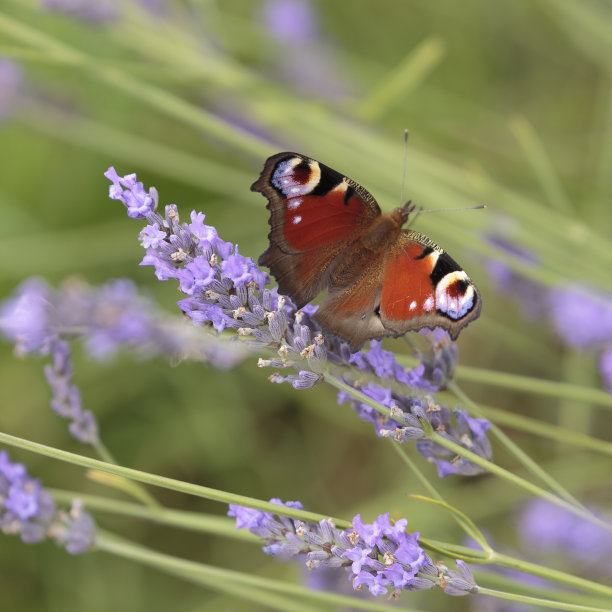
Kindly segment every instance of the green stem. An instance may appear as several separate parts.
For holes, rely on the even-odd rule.
[[[140,484],[128,479],[119,477],[120,488],[139,501],[152,508],[161,508],[160,503]],[[117,464],[117,462],[100,439],[92,445],[100,457],[107,463]],[[105,485],[115,486],[113,482],[105,481]]]
[[[68,504],[76,497],[91,511],[107,513],[150,521],[168,526],[235,539],[240,541],[261,542],[261,539],[244,529],[238,530],[235,525],[235,520],[228,517],[210,515],[199,512],[192,512],[161,507],[153,509],[140,504],[76,492],[47,488],[47,490],[57,502]]]
[[[216,191],[220,194],[237,198],[246,202],[254,202],[249,196],[248,186],[252,181],[252,176],[228,164],[222,164],[206,158],[181,151],[166,144],[162,144],[128,132],[124,129],[119,130],[80,116],[74,113],[70,114],[31,102],[21,104],[19,117],[24,124],[30,128],[59,140],[70,143],[89,150],[101,152],[115,160],[122,160],[134,167],[151,169],[158,173],[201,189]]]
[[[556,505],[561,507],[574,514],[599,526],[608,531],[612,531],[612,526],[606,522],[593,515],[582,507],[577,507],[573,504],[551,493],[499,466],[483,458],[438,434],[431,432],[428,437],[441,446],[469,460],[505,480]]]
[[[548,581],[538,585],[527,583],[522,575],[515,575],[503,574],[494,570],[485,570],[483,566],[471,567],[478,585],[485,585],[489,588],[493,588],[546,599],[554,599],[559,597],[560,593],[556,586]],[[590,606],[608,608],[609,604],[608,599],[598,595],[587,594],[583,591],[571,590],[563,590],[563,602]]]
[[[526,453],[498,427],[494,424],[491,424],[491,431],[500,442],[532,473],[559,495],[574,506],[579,508],[583,508],[582,504],[572,495],[555,479],[551,476],[535,461]],[[484,416],[478,405],[466,395],[454,381],[450,381],[447,386],[456,396],[469,407],[472,413],[478,416]]]
[[[566,603],[528,596],[503,592],[479,586],[479,594],[486,595],[502,599],[514,601],[552,609],[573,612],[609,612],[609,608],[599,608],[574,604]]]
[[[94,58],[49,35],[5,14],[0,13],[0,30],[27,45],[32,45],[44,52],[57,55],[69,63],[85,71],[92,77],[132,96],[147,105],[179,121],[198,128],[209,135],[256,157],[263,157],[270,152],[271,144],[233,125],[219,117],[164,90],[113,67],[96,62]]]
[[[541,187],[549,202],[561,213],[572,214],[574,209],[558,177],[542,142],[533,127],[524,116],[515,116],[510,123],[510,128],[523,150]]]
[[[525,490],[564,508],[574,514],[602,527],[608,531],[612,531],[612,526],[591,514],[567,492],[566,496],[570,499],[560,498],[536,485],[495,464],[431,431],[427,433],[429,438],[444,447],[482,467],[486,470]],[[325,381],[340,390],[345,392],[355,399],[370,406],[382,414],[390,417],[390,409],[386,407],[340,380],[330,375],[325,375]],[[527,457],[530,464],[534,464],[533,469],[539,474],[543,473],[544,477],[551,482],[556,482],[543,471],[537,464]],[[502,432],[498,430],[498,436],[506,440],[510,445],[515,446]],[[475,404],[465,396],[470,404]],[[563,490],[558,483],[556,487]]]
[[[443,549],[460,556],[472,556],[472,563],[485,564],[495,564],[539,577],[558,583],[606,596],[612,596],[612,587],[572,575],[567,573],[519,559],[494,551],[483,551],[471,549],[464,546],[450,544],[427,538],[419,538],[423,547],[438,549]]]
[[[430,494],[434,498],[443,503],[447,503],[443,497],[412,460],[408,455],[406,450],[398,445],[391,445],[404,463],[406,463],[424,487]],[[488,548],[488,544],[482,533],[477,528],[470,520],[465,518],[461,513],[451,512],[453,517],[466,534],[473,538],[482,548]]]
[[[501,425],[505,425],[518,430],[528,432],[535,435],[580,447],[607,455],[612,455],[612,443],[578,432],[571,431],[560,426],[528,417],[524,415],[489,406],[480,405],[481,412],[487,419],[492,420]]]
[[[233,586],[236,595],[240,595],[240,591],[245,587],[250,587],[305,600],[311,600],[313,604],[303,606],[305,610],[311,610],[314,603],[332,606],[346,606],[361,610],[370,610],[376,612],[389,612],[388,604],[364,601],[354,598],[331,593],[311,591],[299,586],[285,583],[249,573],[249,574],[180,559],[150,550],[144,547],[123,541],[118,541],[109,537],[103,536],[98,539],[98,548],[106,552],[162,569],[183,577],[190,575],[214,588],[215,584],[221,582]],[[414,612],[419,612],[412,608],[402,608]],[[240,589],[235,588],[240,585]]]
[[[459,381],[475,382],[481,385],[486,385],[528,393],[562,399],[571,399],[603,407],[612,410],[612,395],[602,390],[568,383],[541,379],[526,376],[470,366],[457,365],[455,378]],[[397,359],[400,364],[406,366],[416,366],[420,361],[408,355],[398,355]]]
[[[351,522],[311,512],[280,506],[245,496],[234,494],[141,471],[116,465],[51,447],[0,432],[0,442],[20,448],[86,468],[99,470],[138,481],[144,483],[224,503],[241,505],[276,514],[281,510],[283,515],[301,520],[316,522],[324,518],[332,518],[336,526],[340,528],[351,528]]]

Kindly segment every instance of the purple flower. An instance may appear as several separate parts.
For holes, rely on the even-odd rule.
[[[11,511],[20,519],[24,521],[36,515],[39,509],[38,497],[40,496],[40,484],[34,480],[29,480],[22,479],[12,484],[9,489],[8,494],[4,502],[5,509]]]
[[[49,288],[43,281],[36,278],[32,278],[23,282],[17,290],[15,297],[3,302],[0,307],[0,329],[4,335],[14,342],[17,353],[22,355],[27,353],[34,352],[46,353],[53,333],[49,328]]]
[[[147,252],[140,264],[144,266],[151,265],[155,267],[155,274],[158,280],[165,281],[169,280],[171,278],[178,278],[179,274],[179,270],[171,263],[161,258],[159,254],[152,248],[147,250]]]
[[[365,571],[361,571],[355,575],[353,581],[353,586],[355,590],[360,590],[365,586],[373,596],[383,595],[387,593],[388,587],[392,581],[384,576],[388,572],[383,572],[375,574]]]
[[[612,344],[612,295],[603,293],[589,287],[578,285],[560,287],[547,291],[532,281],[509,269],[505,264],[492,260],[490,274],[501,291],[517,299],[525,313],[532,317],[546,317],[551,319],[557,333],[562,340],[571,347],[585,350],[599,349],[608,344]],[[489,237],[487,241],[524,263],[537,266],[537,261],[533,255],[505,240]]]
[[[572,287],[552,289],[549,293],[549,308],[553,323],[558,334],[564,342],[575,348],[582,349],[600,349],[607,344],[612,344],[612,295],[600,293],[588,288],[576,285]]]
[[[252,260],[239,254],[237,244],[233,255],[229,255],[221,264],[221,270],[223,274],[233,281],[234,285],[237,286],[247,283],[252,279],[251,266],[252,268]]]
[[[187,226],[190,232],[200,240],[201,245],[203,241],[207,245],[214,245],[219,239],[216,229],[212,226],[206,225],[204,223],[205,216],[202,212],[191,211],[191,223]]]
[[[139,237],[141,244],[145,249],[158,247],[166,237],[166,231],[160,230],[158,222],[152,225],[148,225],[142,230]]]
[[[491,460],[492,454],[490,443],[486,434],[490,426],[489,422],[483,419],[469,417],[467,412],[457,409],[451,410],[444,406],[436,406],[434,411],[428,413],[428,420],[435,431],[444,437],[460,445],[487,460]],[[431,462],[435,463],[441,478],[451,474],[470,476],[479,474],[483,472],[482,468],[461,456],[457,455],[431,440],[427,439],[419,439],[417,443],[417,450]]]
[[[194,260],[187,264],[183,268],[178,271],[178,278],[180,282],[181,290],[188,295],[193,295],[205,287],[211,284],[214,279],[214,271],[204,256],[197,256]]]
[[[263,15],[264,25],[268,31],[280,41],[288,45],[293,45],[316,39],[318,32],[318,26],[312,4],[307,0],[266,0],[263,5]]]
[[[23,77],[21,69],[19,65],[9,58],[0,56],[0,120],[6,119],[14,109],[20,96],[23,81]]]
[[[364,523],[359,514],[353,518],[354,529],[338,530],[330,519],[322,520],[318,523],[300,521],[282,516],[231,505],[228,514],[236,518],[236,528],[246,528],[252,533],[266,540],[263,548],[266,553],[285,558],[305,557],[308,569],[350,570],[349,578],[355,590],[366,588],[375,596],[386,594],[391,587],[394,591],[428,589],[438,585],[451,594],[464,594],[478,591],[467,565],[458,562],[460,573],[436,567],[418,543],[418,534],[406,534],[407,519],[401,519],[392,524],[387,513],[379,516],[372,524]],[[303,507],[295,502],[283,504],[277,499],[271,501],[287,507]]]
[[[82,501],[74,499],[69,513],[60,512],[59,519],[51,528],[51,535],[56,542],[65,548],[68,553],[74,555],[81,554],[91,549],[95,546],[96,530],[96,524],[92,517],[84,509]]]
[[[158,199],[157,191],[153,187],[146,193],[142,183],[136,181],[136,174],[131,174],[120,177],[112,166],[103,175],[113,183],[109,189],[109,198],[122,201],[128,210],[128,216],[132,218],[145,218],[157,209]]]
[[[98,440],[98,432],[95,418],[92,413],[83,409],[80,393],[73,380],[70,346],[67,341],[81,338],[89,355],[99,360],[109,358],[122,348],[130,348],[145,356],[162,354],[207,361],[223,369],[231,367],[243,358],[245,348],[236,343],[229,344],[187,326],[181,317],[172,318],[158,310],[150,300],[140,295],[132,282],[124,279],[114,280],[96,288],[74,281],[64,283],[59,290],[53,290],[38,279],[30,279],[20,285],[14,295],[0,304],[0,330],[15,343],[18,354],[51,355],[52,363],[45,366],[44,371],[52,393],[50,404],[54,412],[69,421],[69,432],[82,443],[95,444]],[[201,306],[219,312],[208,312],[208,320],[212,320],[217,330],[222,331],[226,315],[216,306]]]
[[[588,561],[594,565],[601,562],[608,562],[612,555],[612,535],[608,530],[574,515],[566,510],[545,500],[535,499],[528,504],[520,514],[519,523],[519,529],[521,536],[529,550],[534,550],[551,554],[563,553],[573,557],[583,563]]]
[[[459,571],[449,570],[446,566],[438,565],[438,569],[444,571],[444,578],[441,585],[447,594],[455,596],[461,596],[478,592],[472,573],[467,564],[461,560],[454,561]]]
[[[66,523],[63,528],[63,538],[57,538],[57,530],[64,520],[48,492],[44,489],[39,481],[30,477],[23,465],[11,462],[6,451],[0,451],[0,528],[6,534],[19,534],[23,542],[28,543],[39,542],[49,535],[72,554],[84,552],[93,545],[95,537],[95,522],[83,509],[78,523]],[[88,537],[84,538],[86,524]],[[80,545],[74,544],[78,538]]]
[[[51,352],[54,364],[45,366],[45,375],[52,391],[51,407],[60,417],[70,420],[69,431],[76,439],[85,444],[96,444],[98,440],[98,428],[96,419],[91,412],[82,409],[81,399],[79,390],[73,383],[73,374],[69,344],[61,340],[55,340],[51,346]]]

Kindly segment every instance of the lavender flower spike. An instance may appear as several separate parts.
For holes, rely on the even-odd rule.
[[[151,300],[141,295],[134,284],[126,279],[112,280],[97,288],[73,279],[62,284],[56,291],[39,279],[32,278],[21,284],[13,295],[0,304],[0,333],[15,343],[15,351],[19,356],[34,355],[50,356],[53,362],[44,366],[45,375],[52,392],[51,407],[59,416],[68,420],[70,433],[82,443],[95,444],[98,440],[97,424],[92,413],[82,408],[80,392],[74,383],[69,342],[82,338],[87,353],[96,360],[105,360],[111,357],[121,348],[129,348],[143,356],[162,355],[208,361],[220,368],[227,369],[241,360],[245,353],[244,347],[220,341],[215,335],[199,333],[181,317],[169,317],[157,309]]]
[[[113,167],[110,167],[105,174],[105,177],[109,179],[113,183],[109,190],[109,197],[123,202],[128,211],[128,216],[132,218],[145,218],[157,209],[158,197],[156,189],[152,188],[147,192],[145,191],[142,183],[136,181],[136,174],[131,174],[124,177],[119,177]]]
[[[518,527],[522,538],[528,546],[544,553],[555,554],[566,554],[584,564],[607,567],[609,574],[612,555],[612,536],[609,531],[582,519],[562,508],[542,499],[535,499],[525,506],[519,516]],[[594,511],[596,515],[601,513]]]
[[[0,528],[6,534],[18,534],[24,543],[33,543],[41,541],[46,537],[50,537],[71,554],[80,554],[92,548],[95,543],[95,522],[76,500],[69,516],[57,509],[51,497],[38,480],[31,478],[22,464],[11,462],[6,451],[0,451]]]
[[[366,588],[375,596],[384,595],[392,588],[392,595],[397,596],[403,590],[413,591],[433,588],[440,585],[448,594],[457,595],[476,593],[478,589],[466,564],[457,560],[458,572],[449,570],[443,565],[436,566],[418,542],[419,533],[408,534],[406,530],[407,520],[403,519],[392,522],[388,513],[382,514],[371,524],[362,522],[360,515],[356,515],[353,520],[353,529],[341,530],[336,528],[331,520],[325,519],[317,523],[305,522],[270,513],[230,504],[228,515],[236,518],[236,528],[246,528],[252,533],[265,540],[264,552],[286,559],[302,556],[309,570],[343,568],[350,572],[349,578],[355,590]],[[299,502],[288,502],[284,504],[278,499],[271,499],[271,503],[291,508],[303,508]]]
[[[423,420],[437,432],[487,459],[491,459],[491,448],[486,435],[488,421],[470,418],[466,413],[436,405],[429,396],[414,397],[415,388],[424,391],[435,391],[443,387],[453,374],[457,360],[457,349],[444,331],[422,334],[432,349],[422,353],[422,364],[412,369],[402,368],[390,352],[382,350],[380,342],[373,341],[369,350],[351,354],[349,347],[338,338],[327,338],[311,317],[318,307],[309,305],[298,311],[288,298],[266,288],[269,278],[251,259],[239,253],[238,247],[221,239],[214,227],[206,225],[203,213],[191,212],[191,223],[181,223],[176,205],[166,206],[164,218],[156,212],[157,196],[155,191],[155,206],[135,214],[130,212],[129,202],[142,200],[144,189],[133,174],[120,177],[112,167],[105,175],[112,181],[111,197],[123,201],[129,216],[146,217],[148,224],[139,234],[146,252],[141,265],[152,265],[159,280],[177,279],[185,298],[177,303],[196,326],[206,326],[218,332],[230,329],[251,348],[276,350],[276,357],[260,360],[258,365],[294,370],[288,374],[275,373],[269,378],[274,383],[288,382],[298,389],[307,389],[317,384],[337,366],[342,366],[341,375],[348,371],[345,382],[354,386],[354,370],[407,387],[405,393],[392,392],[388,387],[375,383],[361,384],[359,390],[392,410],[392,419],[384,417],[368,405],[351,400],[352,405],[362,418],[373,423],[379,436],[392,437],[398,441],[419,440],[419,451],[437,464],[441,475],[451,474],[472,475],[482,470],[474,464],[454,456],[438,445],[427,443]],[[340,393],[339,403],[349,399],[348,395]]]

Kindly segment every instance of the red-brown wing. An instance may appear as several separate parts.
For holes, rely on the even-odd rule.
[[[481,308],[481,298],[477,288],[462,268],[445,252],[425,236],[414,231],[403,231],[388,253],[385,264],[384,279],[380,307],[380,317],[384,328],[394,335],[400,335],[412,330],[439,327],[445,329],[455,340],[463,327],[479,316]]]
[[[327,295],[314,316],[315,320],[323,327],[326,332],[334,334],[346,341],[355,349],[359,347],[367,340],[392,335],[384,327],[378,312],[383,287],[382,283],[384,269],[382,261],[373,261],[370,266],[366,267],[353,285],[342,288],[332,288]]]
[[[300,307],[314,298],[328,283],[330,277],[347,246],[356,240],[380,213],[378,205],[369,192],[355,182],[330,168],[308,157],[294,153],[286,152],[271,156],[266,162],[260,177],[250,188],[267,196],[271,230],[269,234],[270,246],[259,258],[259,264],[269,267],[277,281],[281,292],[292,297]]]
[[[371,263],[350,287],[331,290],[314,317],[326,330],[343,338],[356,348],[371,339],[402,335],[409,331],[438,327],[446,329],[454,340],[463,327],[480,315],[481,301],[479,292],[467,275],[452,258],[425,236],[411,231],[404,231],[389,248],[384,258]]]

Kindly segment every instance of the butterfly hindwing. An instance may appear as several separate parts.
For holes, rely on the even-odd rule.
[[[250,189],[263,193],[268,199],[268,208],[270,212],[270,248],[259,258],[259,264],[268,266],[277,280],[280,290],[294,298],[300,306],[314,298],[326,285],[336,266],[338,257],[380,213],[378,205],[369,192],[350,179],[330,168],[308,157],[294,153],[286,152],[272,156],[267,160],[261,175]]]
[[[399,336],[413,330],[438,327],[446,329],[454,340],[464,326],[479,315],[481,307],[480,294],[468,276],[450,256],[425,236],[411,231],[404,231],[389,248],[384,259],[374,260],[350,286],[331,288],[326,298],[315,315],[315,319],[326,329],[344,338],[356,349],[369,339],[387,336]]]
[[[442,327],[455,339],[463,327],[480,315],[481,299],[478,290],[463,269],[444,251],[425,236],[412,231],[404,231],[389,251],[385,263],[384,275],[385,279],[381,296],[380,315],[384,327],[395,335],[401,335],[409,331],[427,327]]]

